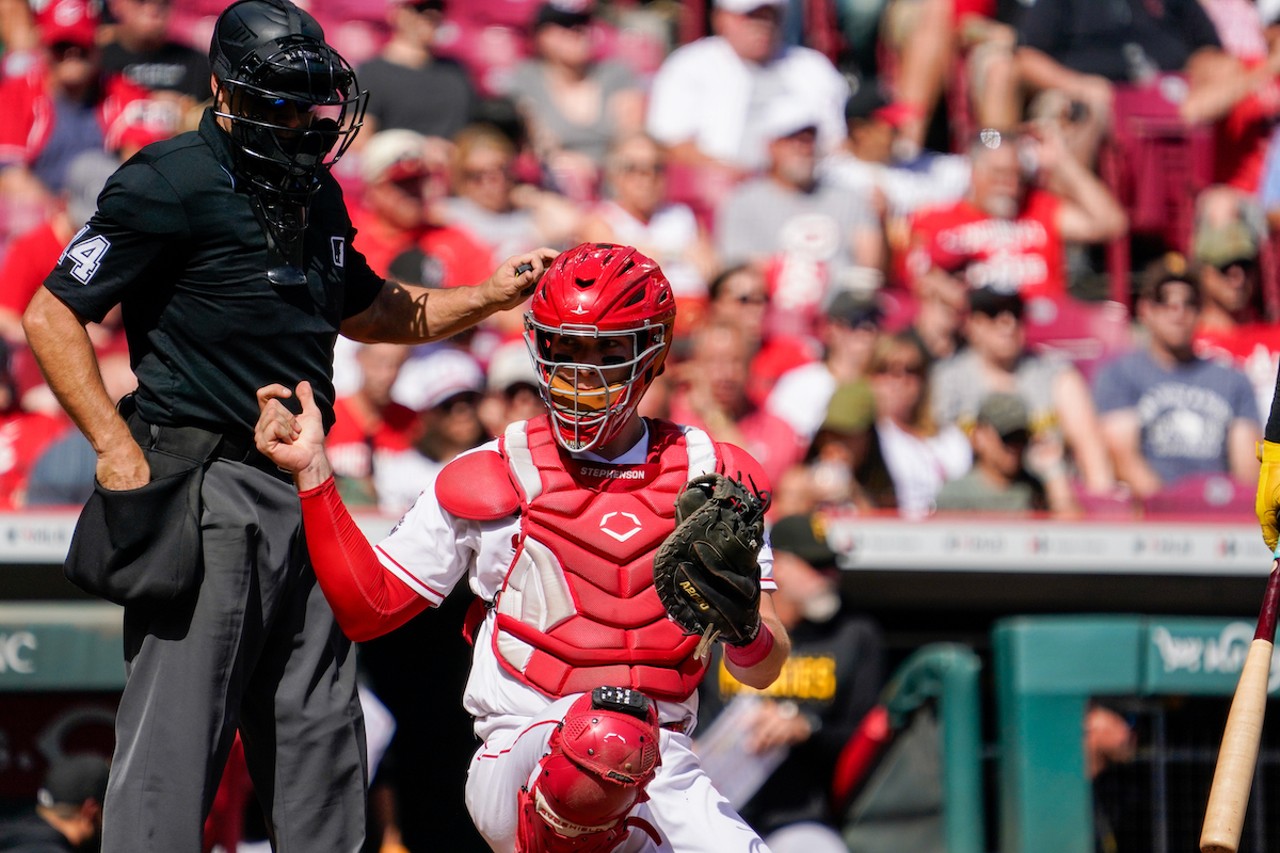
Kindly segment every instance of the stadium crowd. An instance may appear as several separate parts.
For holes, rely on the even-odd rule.
[[[633,244],[660,262],[681,304],[677,348],[647,407],[749,448],[774,479],[774,518],[834,505],[923,517],[939,510],[1045,511],[1064,517],[1242,505],[1257,471],[1253,455],[1280,361],[1274,227],[1280,224],[1280,163],[1271,143],[1280,107],[1280,42],[1269,25],[1280,4],[1227,0],[1125,3],[1104,15],[1082,0],[1042,0],[1029,4],[966,0],[790,0],[473,2],[312,0],[309,5],[371,93],[363,133],[336,169],[359,229],[355,245],[378,272],[439,288],[474,280],[511,252],[597,240]],[[0,508],[79,504],[92,486],[92,456],[44,386],[21,333],[21,311],[81,224],[111,169],[144,145],[195,126],[208,94],[207,38],[220,0],[2,0],[0,12],[0,299]],[[523,348],[521,312],[512,311],[453,341],[417,349],[339,344],[334,369],[341,400],[333,440],[346,496],[394,516],[402,512],[446,460],[541,406]],[[92,327],[102,356],[124,351],[117,321]],[[113,393],[129,392],[128,364],[109,358]]]
[[[585,241],[632,244],[661,264],[679,303],[675,348],[641,407],[748,449],[773,481],[772,522],[783,520],[780,552],[794,554],[816,602],[796,602],[795,624],[825,625],[839,606],[820,573],[835,558],[795,532],[795,521],[823,511],[895,513],[918,519],[949,512],[1045,513],[1064,518],[1249,512],[1258,469],[1254,448],[1272,401],[1280,348],[1280,0],[1033,0],[312,0],[305,2],[371,95],[361,136],[335,169],[359,232],[354,245],[380,274],[440,289],[483,279],[502,258],[543,245],[564,249]],[[95,453],[45,388],[20,327],[25,306],[88,217],[108,174],[143,146],[195,127],[210,95],[206,45],[222,0],[0,0],[0,511],[82,504],[93,488]],[[519,309],[445,342],[414,348],[339,340],[334,365],[338,398],[328,449],[345,503],[399,517],[452,457],[542,410]],[[844,639],[876,672],[857,674],[844,707],[790,710],[788,743],[829,739],[864,712],[880,676],[876,636],[848,620]],[[132,380],[118,316],[89,327],[109,392],[123,398]],[[367,670],[404,660],[416,637],[364,648]],[[378,837],[396,850],[395,795],[376,788]],[[416,752],[403,738],[390,766]],[[400,707],[426,704],[422,696],[392,697]]]

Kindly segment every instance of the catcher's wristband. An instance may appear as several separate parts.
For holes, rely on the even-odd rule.
[[[775,639],[767,625],[762,624],[755,638],[744,646],[725,646],[725,655],[728,660],[737,666],[745,668],[751,667],[765,660],[775,645]]]

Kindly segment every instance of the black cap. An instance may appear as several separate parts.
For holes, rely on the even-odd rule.
[[[777,520],[770,530],[769,537],[773,550],[792,554],[808,563],[817,570],[838,569],[838,555],[828,544],[824,517],[816,513],[788,515]]]
[[[863,120],[871,118],[876,111],[889,105],[890,101],[885,97],[874,80],[867,80],[861,82],[853,93],[847,99],[845,107],[845,118],[851,120]]]
[[[37,794],[37,801],[41,806],[50,807],[61,804],[78,806],[91,799],[101,804],[105,798],[109,772],[109,765],[103,758],[95,754],[84,753],[60,757],[52,763]]]
[[[883,309],[874,294],[863,294],[845,289],[837,292],[832,298],[826,309],[826,314],[829,319],[844,323],[853,329],[865,323],[879,324],[883,318]]]
[[[533,20],[533,26],[535,30],[547,25],[553,25],[565,28],[572,28],[589,24],[592,18],[591,2],[573,2],[573,0],[552,0],[542,4],[538,9]]]
[[[970,289],[968,296],[969,307],[971,311],[994,317],[1005,311],[1012,313],[1014,317],[1021,319],[1025,305],[1021,294],[1016,290],[1006,290],[985,286]]]

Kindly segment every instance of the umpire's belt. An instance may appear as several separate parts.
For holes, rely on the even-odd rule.
[[[134,411],[122,411],[134,438],[139,445],[186,458],[211,460],[218,459],[248,465],[279,479],[292,482],[291,474],[280,469],[257,450],[252,435],[221,434],[193,426],[164,426],[148,424]],[[213,451],[207,450],[214,441]]]

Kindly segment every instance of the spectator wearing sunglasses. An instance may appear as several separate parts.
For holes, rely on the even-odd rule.
[[[968,292],[969,314],[963,325],[968,347],[936,364],[932,378],[934,415],[940,423],[954,423],[966,431],[972,428],[981,403],[990,393],[1003,392],[1019,395],[1029,410],[1033,458],[1043,461],[1042,477],[1057,476],[1059,464],[1068,466],[1068,475],[1079,480],[1090,493],[1105,494],[1115,486],[1114,475],[1087,383],[1077,368],[1058,356],[1033,353],[1027,348],[1023,316],[1024,300],[1018,292],[982,287]]]
[[[929,409],[930,382],[924,353],[912,336],[901,333],[881,338],[877,343],[871,366],[871,383],[876,415],[875,432],[881,454],[892,481],[899,514],[911,518],[920,518],[933,510],[935,499],[944,482],[965,474],[972,464],[971,452],[964,435],[954,424],[937,420]]]
[[[604,198],[584,219],[581,235],[582,242],[607,242],[633,246],[659,263],[670,283],[678,305],[682,324],[695,325],[706,310],[708,282],[715,273],[718,262],[708,237],[689,205],[669,201],[665,151],[655,140],[641,132],[620,138],[614,142],[605,161]]]
[[[1233,364],[1247,375],[1254,389],[1260,412],[1269,410],[1280,360],[1280,337],[1263,301],[1260,283],[1260,253],[1265,231],[1261,210],[1234,189],[1219,186],[1206,189],[1197,200],[1197,214],[1192,243],[1192,252],[1200,282],[1201,309],[1194,340],[1196,354]]]
[[[997,392],[986,397],[978,409],[969,437],[973,453],[973,466],[967,474],[944,484],[938,494],[936,504],[938,511],[975,511],[1009,513],[1049,511],[1062,515],[1074,514],[1076,506],[1067,478],[1061,474],[1044,481],[1028,470],[1026,457],[1031,437],[1030,413],[1023,399],[1015,394]]]
[[[1147,345],[1106,365],[1095,378],[1094,393],[1107,443],[1118,475],[1138,498],[1146,499],[1186,477],[1213,473],[1227,474],[1242,484],[1253,485],[1260,471],[1254,445],[1263,436],[1255,396],[1247,378],[1238,368],[1197,356],[1192,343],[1201,313],[1200,280],[1183,256],[1172,253],[1153,262],[1141,276],[1136,318],[1147,331]]]

